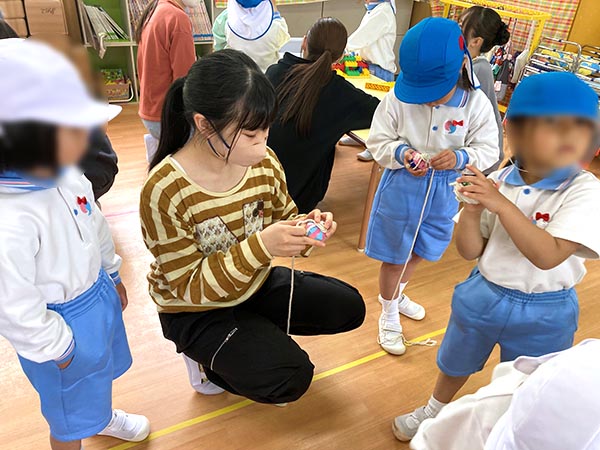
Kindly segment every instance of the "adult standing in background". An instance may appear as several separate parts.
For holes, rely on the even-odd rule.
[[[139,44],[137,60],[140,83],[140,95],[139,114],[145,127],[153,138],[158,140],[160,136],[160,119],[165,96],[170,86],[175,79],[185,76],[196,59],[191,20],[184,10],[185,6],[194,7],[197,0],[153,0],[146,8],[142,14],[135,32],[135,40]]]

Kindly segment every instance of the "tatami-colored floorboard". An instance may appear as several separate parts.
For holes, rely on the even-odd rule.
[[[124,259],[122,275],[129,292],[130,305],[124,315],[135,363],[132,369],[114,384],[114,403],[116,407],[145,414],[151,419],[153,431],[168,430],[168,434],[132,448],[142,449],[287,450],[305,449],[384,450],[409,448],[393,439],[390,429],[391,419],[398,414],[412,409],[428,399],[436,374],[435,359],[437,348],[411,347],[403,357],[379,356],[365,363],[315,381],[303,399],[285,408],[253,404],[191,426],[185,426],[187,421],[239,403],[245,399],[228,394],[207,398],[194,393],[188,385],[184,367],[172,344],[163,338],[154,306],[147,294],[146,274],[150,258],[142,242],[137,211],[139,189],[147,173],[142,136],[144,131],[137,117],[135,107],[128,106],[120,117],[110,124],[109,134],[120,157],[120,172],[113,190],[102,199],[103,209],[108,218],[118,250]],[[341,335],[297,339],[310,355],[319,374],[379,352],[376,335],[379,306],[376,299],[378,263],[355,251],[371,165],[355,160],[355,149],[340,146],[329,192],[321,207],[334,211],[340,229],[326,249],[317,251],[308,259],[297,259],[296,268],[315,271],[339,277],[359,288],[367,303],[368,315],[364,325],[354,332]],[[37,450],[47,448],[47,427],[40,414],[37,397],[22,373],[13,350],[4,339],[0,341],[0,449]],[[406,292],[426,306],[428,316],[421,322],[403,321],[407,338],[415,338],[440,329],[446,325],[453,286],[466,277],[473,264],[461,260],[452,244],[441,262],[420,267]],[[580,287],[581,319],[577,340],[600,335],[598,293],[600,289],[599,263],[588,263],[589,275]],[[486,382],[497,359],[496,353],[485,370],[471,379],[463,392],[472,391]],[[122,444],[115,439],[96,437],[85,442],[85,450],[106,449]],[[289,264],[290,260],[278,260],[277,264]]]

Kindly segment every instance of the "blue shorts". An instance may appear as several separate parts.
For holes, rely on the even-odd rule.
[[[501,287],[486,280],[476,268],[467,280],[456,286],[452,301],[452,311],[446,333],[437,355],[438,366],[442,372],[450,376],[467,376],[482,369],[495,345],[500,344],[502,361],[511,361],[520,356],[538,356],[567,349],[572,346],[578,321],[579,311],[577,296],[574,288],[553,292],[529,294]]]
[[[122,315],[120,299],[109,276],[103,270],[98,279],[90,289],[74,299],[64,304],[51,304],[47,307],[62,316],[73,332],[75,344],[72,361],[68,367],[61,370],[54,361],[38,363],[19,357],[23,370],[40,396],[42,413],[49,424],[51,435],[59,441],[72,441],[94,436],[108,425],[112,417],[112,381],[128,370],[132,363],[132,359],[127,340]]]
[[[393,170],[385,169],[374,199],[368,229],[365,252],[369,257],[392,264],[404,264],[410,257],[409,252],[415,234],[432,171],[423,177],[415,177],[404,169]],[[440,259],[450,243],[454,227],[453,217],[457,214],[458,206],[451,184],[459,175],[455,171],[436,171],[433,177],[433,182],[423,219],[414,249],[415,254],[430,261],[436,261]]]
[[[382,68],[382,67],[376,64],[370,63],[369,64],[369,70],[371,74],[387,82],[394,82],[396,77],[394,73]]]

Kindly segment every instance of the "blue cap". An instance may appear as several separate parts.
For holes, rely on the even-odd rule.
[[[588,119],[594,121],[598,120],[598,96],[592,88],[574,74],[567,72],[549,72],[529,76],[521,81],[514,90],[506,115],[509,120],[518,117],[570,116]]]
[[[252,8],[257,6],[265,0],[236,0],[238,4],[245,8]]]
[[[467,56],[469,62],[467,69],[473,83],[471,61],[461,29],[457,23],[448,19],[440,18],[426,18],[408,31],[402,41],[399,53],[399,59],[401,71],[395,85],[395,95],[401,102],[416,104],[422,104],[436,101],[444,97],[454,88],[458,81],[465,56]]]

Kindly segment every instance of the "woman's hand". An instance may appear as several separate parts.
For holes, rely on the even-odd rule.
[[[427,169],[416,170],[412,168],[409,164],[413,157],[413,155],[417,152],[413,149],[410,148],[405,151],[404,156],[404,165],[405,169],[409,171],[410,174],[417,177],[421,177],[427,174]]]
[[[318,223],[323,222],[324,226],[327,229],[325,241],[332,237],[335,233],[337,228],[337,223],[333,219],[333,214],[330,212],[322,212],[318,209],[315,209],[306,215],[306,219],[311,219]]]
[[[306,237],[306,228],[303,226],[297,226],[300,220],[284,221],[275,223],[269,226],[264,230],[260,232],[261,239],[270,254],[275,257],[288,257],[297,256],[309,246],[325,247],[325,243]]]
[[[456,155],[454,151],[450,149],[446,149],[441,152],[431,159],[430,164],[431,168],[438,170],[450,170],[455,168],[457,163]]]
[[[466,182],[471,184],[459,187],[459,192],[467,197],[478,201],[481,205],[468,205],[470,206],[487,208],[492,213],[499,214],[503,209],[513,204],[499,191],[495,183],[489,179],[480,171],[472,165],[468,165],[465,167],[475,175],[463,176],[457,179],[458,183]]]
[[[115,287],[120,298],[121,306],[123,311],[127,308],[128,304],[128,298],[126,289],[122,282],[115,285]]]

